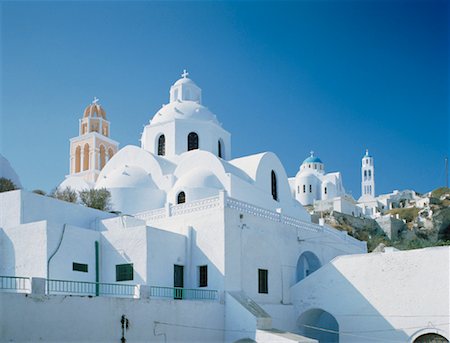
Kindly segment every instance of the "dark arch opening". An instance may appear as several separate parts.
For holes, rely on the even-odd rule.
[[[302,280],[306,277],[311,274],[317,270],[321,267],[321,265],[320,261],[316,255],[310,251],[307,251],[302,253],[298,259],[297,263],[296,274],[296,281],[298,282]]]
[[[189,151],[193,150],[198,149],[199,145],[199,138],[197,134],[198,133],[192,132],[188,134],[188,151]]]
[[[165,135],[163,134],[159,136],[158,141],[158,149],[157,154],[161,156],[164,156],[165,154]]]
[[[186,196],[184,191],[182,191],[178,193],[177,198],[177,204],[181,204],[186,202]]]
[[[298,322],[300,333],[301,334],[307,337],[312,338],[317,340],[321,343],[339,343],[339,326],[337,320],[330,313],[325,311],[321,309],[312,309],[305,312],[299,317]]]
[[[426,333],[428,334],[424,334],[418,337],[414,340],[414,343],[448,343],[449,341],[444,337],[438,334],[434,333]]]
[[[271,190],[272,196],[274,200],[278,201],[277,181],[276,175],[274,171],[272,169],[271,174]]]

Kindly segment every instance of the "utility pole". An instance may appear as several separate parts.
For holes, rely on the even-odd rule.
[[[446,187],[447,189],[449,185],[448,184],[448,157],[446,157],[445,160],[445,172],[446,170],[445,177]]]

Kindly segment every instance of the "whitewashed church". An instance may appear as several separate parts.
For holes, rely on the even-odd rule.
[[[313,155],[304,161],[296,177],[289,179],[278,157],[268,152],[232,159],[231,134],[222,127],[215,114],[202,104],[202,91],[185,73],[170,88],[169,103],[161,107],[145,127],[140,146],[126,146],[119,150],[118,143],[110,137],[110,126],[105,109],[96,100],[84,110],[79,125],[79,136],[70,139],[70,174],[59,187],[77,189],[106,188],[110,191],[114,213],[103,212],[21,190],[0,193],[0,342],[68,341],[75,342],[350,342],[382,341],[423,342],[422,337],[437,337],[446,343],[449,337],[448,283],[445,274],[450,248],[421,249],[419,253],[397,252],[367,254],[366,244],[330,227],[313,224],[302,204],[308,204],[320,194],[320,201],[345,194],[340,173],[325,174],[323,162]],[[440,258],[434,266],[440,271],[432,284],[427,281],[431,272],[422,261]],[[429,287],[431,294],[408,303],[401,300],[415,295],[415,287]],[[417,261],[410,269],[401,267],[405,259]],[[419,284],[405,292],[404,285],[413,279]],[[436,320],[433,313],[444,316]]]

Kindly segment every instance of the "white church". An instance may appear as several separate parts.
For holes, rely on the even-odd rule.
[[[298,174],[290,179],[276,154],[268,152],[232,159],[230,133],[222,127],[215,114],[202,104],[202,91],[185,73],[170,88],[169,103],[159,108],[144,129],[140,146],[126,146],[119,150],[117,142],[110,138],[110,125],[105,111],[97,99],[84,110],[79,125],[79,135],[70,140],[70,173],[59,187],[109,189],[115,213],[104,212],[21,190],[0,193],[0,342],[274,342],[429,342],[447,342],[450,336],[449,277],[450,248],[444,247],[404,252],[394,251],[367,254],[366,244],[328,226],[313,224],[309,214],[301,205],[346,196],[340,173],[325,174],[324,164],[312,154],[303,163]],[[367,195],[374,194],[374,184],[366,180],[369,187]]]

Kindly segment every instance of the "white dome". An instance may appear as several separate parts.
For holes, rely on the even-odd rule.
[[[198,87],[195,83],[195,82],[191,80],[192,79],[185,77],[187,78],[182,77],[184,78],[181,78],[175,82],[173,86],[184,85],[194,85]]]
[[[184,187],[193,188],[209,188],[224,189],[224,187],[217,177],[212,171],[205,169],[197,168],[183,176],[175,183],[174,188],[178,188],[180,189]]]
[[[168,195],[168,199],[172,199],[172,202],[176,203],[177,194],[182,191],[186,194],[186,202],[189,202],[217,195],[219,191],[225,189],[223,185],[212,171],[200,168],[196,168],[179,178]]]
[[[22,186],[19,178],[17,174],[12,167],[7,159],[0,154],[0,177],[2,177],[10,180],[14,183],[16,187],[21,188]]]
[[[68,176],[58,187],[58,189],[63,190],[66,188],[69,188],[73,190],[78,192],[81,191],[88,189],[92,189],[94,185],[87,181],[82,177],[76,176]]]
[[[109,174],[104,176],[97,181],[96,188],[139,188],[146,188],[159,189],[156,185],[149,174],[142,168],[137,166],[131,166],[125,165],[124,167],[116,169]]]
[[[192,101],[174,101],[162,107],[155,115],[151,121],[151,124],[156,124],[174,120],[175,119],[187,119],[203,121],[210,121],[216,124],[220,125],[216,117],[209,109],[202,105],[196,102]]]

